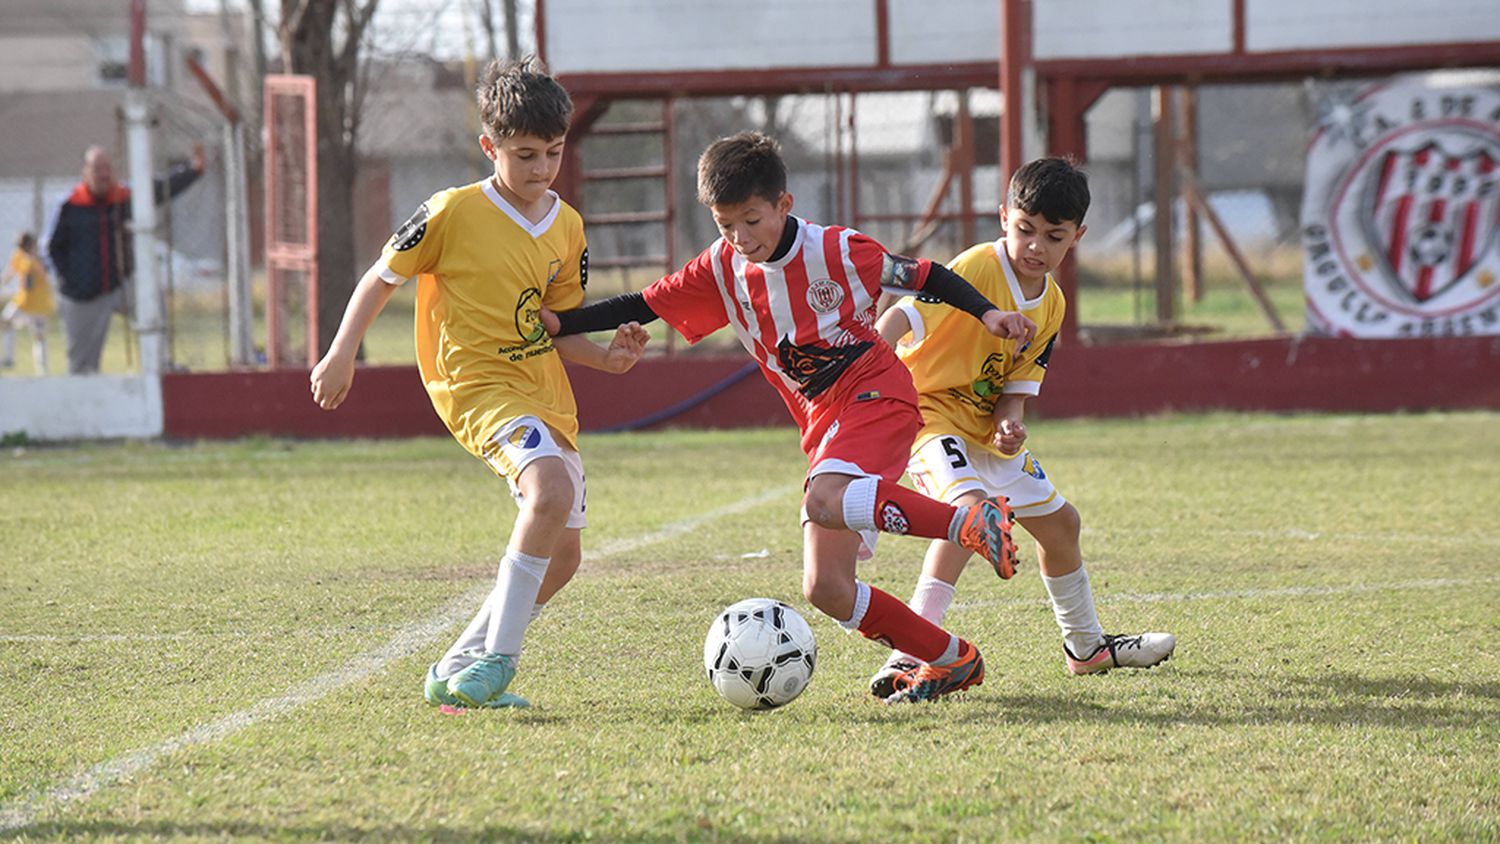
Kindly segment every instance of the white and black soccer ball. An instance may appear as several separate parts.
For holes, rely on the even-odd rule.
[[[818,647],[807,621],[789,605],[770,598],[750,598],[729,606],[713,622],[704,644],[704,662],[709,682],[723,698],[742,709],[771,709],[787,704],[798,696],[810,682],[815,668]]]

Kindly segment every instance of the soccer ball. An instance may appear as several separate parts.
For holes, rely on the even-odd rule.
[[[741,709],[772,709],[789,703],[805,689],[813,675],[817,654],[816,642],[808,623],[789,605],[770,598],[750,598],[729,606],[713,622],[704,644],[704,662],[709,682],[722,697]]]

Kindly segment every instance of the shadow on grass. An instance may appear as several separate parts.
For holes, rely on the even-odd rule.
[[[1500,683],[1443,681],[1421,676],[1368,677],[1344,671],[1317,676],[1272,676],[1213,669],[1175,672],[1171,679],[1143,693],[1141,685],[1121,686],[1119,699],[1101,701],[1091,688],[1080,694],[994,693],[981,689],[929,705],[944,707],[944,723],[1078,724],[1243,726],[1257,724],[1279,724],[1472,729],[1494,725],[1494,701],[1500,700]],[[890,721],[891,711],[882,709],[853,715],[859,722],[876,723]],[[1199,701],[1182,699],[1204,687],[1218,687],[1211,700]],[[1110,683],[1110,676],[1079,678],[1078,683]]]

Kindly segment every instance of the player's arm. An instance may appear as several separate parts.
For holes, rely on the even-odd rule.
[[[554,312],[544,307],[541,316],[543,327],[555,337],[559,337],[618,328],[629,323],[636,323],[637,327],[660,318],[639,291],[623,294],[570,311]]]
[[[1016,340],[1021,347],[1031,342],[1036,332],[1035,322],[1019,312],[1002,311],[987,299],[964,278],[952,270],[940,264],[933,263],[929,271],[925,283],[921,289],[922,293],[972,315],[983,323],[987,331],[995,336]]]
[[[609,347],[603,346],[579,335],[561,336],[554,339],[554,345],[564,359],[597,369],[618,374],[623,373],[632,368],[642,355],[649,338],[649,333],[636,322],[630,322],[618,327]]]
[[[889,346],[895,348],[902,338],[908,335],[912,328],[910,319],[902,308],[891,307],[884,311],[877,320],[876,329]]]
[[[981,322],[989,333],[1002,338],[1015,339],[1022,348],[1035,336],[1036,326],[1030,319],[1017,312],[1001,311],[960,275],[943,265],[924,260],[886,253],[882,255],[880,286],[883,291],[898,294],[921,293],[924,298],[944,303],[970,314]]]
[[[362,277],[350,299],[334,339],[327,353],[312,370],[310,380],[313,399],[323,409],[330,410],[339,406],[347,395],[352,384],[356,356],[365,333],[394,293],[396,286],[382,279],[383,264],[376,264]]]

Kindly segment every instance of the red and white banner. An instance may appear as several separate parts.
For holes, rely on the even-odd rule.
[[[1405,77],[1343,96],[1334,95],[1319,105],[1319,120],[1307,154],[1307,175],[1301,219],[1309,330],[1337,336],[1386,338],[1500,334],[1500,88],[1443,86],[1432,81],[1439,77]]]

